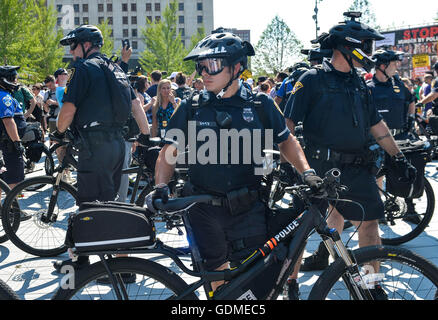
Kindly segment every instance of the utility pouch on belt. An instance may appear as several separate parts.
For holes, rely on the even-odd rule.
[[[233,191],[227,193],[227,199],[230,212],[233,216],[242,214],[248,211],[253,207],[254,201],[256,198],[249,190],[247,187],[241,189]]]

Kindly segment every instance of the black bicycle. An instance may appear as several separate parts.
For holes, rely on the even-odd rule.
[[[27,179],[16,185],[8,194],[4,201],[2,208],[2,222],[4,230],[9,239],[20,249],[30,254],[43,257],[54,256],[64,253],[67,249],[64,243],[69,216],[78,210],[77,204],[77,191],[75,187],[62,181],[63,174],[70,166],[77,167],[77,162],[74,156],[75,153],[73,139],[68,139],[64,141],[58,141],[57,147],[63,146],[67,149],[64,159],[55,170],[56,176],[41,176]],[[30,218],[21,222],[20,217],[24,214]]]
[[[305,211],[295,213],[279,211],[274,221],[283,221],[266,243],[246,259],[236,264],[231,270],[212,272],[204,272],[196,244],[193,240],[190,224],[187,218],[187,210],[195,204],[212,201],[216,197],[208,195],[202,195],[170,200],[165,204],[155,200],[155,206],[160,209],[158,215],[171,219],[176,216],[183,218],[189,242],[193,269],[188,268],[179,257],[184,253],[157,240],[152,247],[101,251],[80,252],[84,255],[98,255],[101,261],[72,273],[67,274],[61,286],[52,299],[56,300],[77,299],[107,299],[134,300],[149,299],[156,300],[169,299],[174,300],[199,299],[200,295],[199,289],[203,287],[207,300],[246,300],[251,299],[276,300],[305,247],[307,238],[315,231],[320,235],[335,261],[320,277],[309,295],[309,299],[339,299],[372,300],[373,297],[369,289],[377,283],[381,285],[390,299],[434,299],[438,283],[438,268],[423,258],[405,249],[381,246],[363,248],[352,251],[345,246],[336,230],[328,228],[325,217],[314,202],[315,198],[338,201],[338,192],[344,188],[339,185],[340,171],[332,170],[324,178],[324,195],[312,191],[306,186],[289,187],[287,191],[299,196],[305,202]],[[142,259],[132,257],[126,258],[113,258],[114,254],[154,254],[158,257]],[[178,268],[185,274],[200,279],[188,285],[174,270]],[[171,270],[156,262],[160,257],[170,258],[176,267]],[[122,276],[126,273],[136,273],[135,283],[124,284]],[[227,281],[216,292],[212,292],[210,283],[216,281]],[[110,284],[101,284],[98,279],[109,276]],[[371,267],[377,260],[380,264],[380,270],[375,270]]]

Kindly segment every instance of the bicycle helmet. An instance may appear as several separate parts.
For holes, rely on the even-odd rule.
[[[18,74],[17,70],[18,71],[20,68],[19,66],[12,66],[6,65],[4,66],[0,66],[0,87],[11,93],[15,92],[19,87],[19,85],[14,82]]]
[[[227,32],[216,32],[206,37],[198,43],[184,59],[184,61],[193,60],[197,62],[206,59],[220,58],[225,60],[228,66],[232,67],[239,63],[240,63],[241,67],[238,74],[230,80],[228,84],[216,97],[221,98],[234,80],[238,79],[243,72],[248,68],[248,56],[254,56],[255,52],[253,47],[250,43],[231,33]]]
[[[373,54],[372,59],[375,60],[376,67],[376,71],[377,70],[381,71],[388,79],[391,78],[387,75],[386,70],[391,62],[394,61],[402,61],[404,53],[399,51],[395,52],[390,50],[380,49]],[[379,68],[382,64],[386,66],[385,67],[384,69]]]
[[[90,25],[83,25],[68,33],[65,37],[60,40],[60,44],[63,46],[70,46],[74,43],[75,47],[80,44],[84,53],[84,58],[86,57],[93,47],[101,48],[104,43],[103,37],[101,31],[96,26]],[[91,42],[92,46],[86,53],[83,45],[86,42]]]
[[[333,50],[331,49],[327,49],[315,48],[313,49],[305,49],[301,50],[301,53],[307,55],[310,62],[316,62],[316,64],[321,64],[324,58],[331,58],[333,54]]]
[[[335,49],[341,51],[344,56],[352,68],[354,68],[352,61],[352,59],[357,61],[369,72],[374,66],[374,61],[367,56],[372,54],[373,44],[374,40],[382,40],[386,38],[374,29],[362,23],[355,20],[355,19],[360,17],[361,13],[350,13],[344,13],[344,15],[351,18],[351,20],[345,21],[331,28],[329,32],[321,35],[316,41],[321,44],[321,49]]]

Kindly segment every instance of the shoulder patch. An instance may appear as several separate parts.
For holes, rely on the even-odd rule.
[[[10,107],[13,103],[13,101],[11,97],[12,96],[6,95],[7,96],[3,97],[2,101],[3,103],[6,107]]]
[[[67,85],[69,84],[74,75],[76,70],[75,68],[72,68],[68,70],[69,76],[68,80],[67,81]]]
[[[292,94],[295,95],[298,91],[304,87],[304,86],[299,80],[295,85],[292,91]]]

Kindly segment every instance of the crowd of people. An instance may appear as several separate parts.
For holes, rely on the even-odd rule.
[[[425,75],[424,79],[399,79],[396,69],[402,59],[399,53],[388,50],[372,51],[372,41],[384,39],[380,33],[352,19],[336,26],[318,40],[320,47],[308,51],[308,62],[299,63],[272,78],[263,75],[256,80],[242,79],[241,75],[248,67],[248,58],[256,53],[251,44],[230,33],[218,30],[199,42],[185,59],[196,61],[196,71],[189,76],[179,72],[166,73],[156,70],[147,75],[129,74],[132,109],[132,127],[122,128],[114,126],[112,103],[104,75],[98,64],[106,60],[100,53],[103,40],[100,30],[93,26],[80,26],[61,40],[61,45],[68,46],[75,59],[70,74],[63,68],[46,77],[43,84],[34,84],[30,90],[17,84],[17,67],[1,67],[0,74],[4,111],[15,105],[14,112],[0,114],[3,121],[2,131],[9,135],[13,148],[1,147],[8,157],[7,166],[20,159],[20,131],[25,120],[40,122],[45,133],[52,132],[56,138],[63,139],[67,128],[73,129],[87,147],[79,151],[77,182],[79,207],[83,202],[126,200],[127,186],[121,177],[121,170],[130,165],[130,155],[136,148],[147,148],[142,154],[147,157],[152,137],[161,137],[166,144],[153,160],[155,168],[155,188],[147,198],[148,210],[155,211],[154,199],[168,200],[170,193],[168,183],[175,169],[166,156],[177,155],[181,148],[175,138],[166,135],[173,129],[181,130],[187,138],[189,132],[188,123],[195,119],[197,135],[204,128],[216,132],[225,129],[273,129],[273,145],[281,152],[283,161],[293,165],[303,182],[316,192],[321,188],[323,174],[333,167],[342,169],[342,183],[350,188],[342,197],[361,203],[365,211],[365,217],[355,206],[326,204],[330,211],[328,226],[342,232],[345,219],[359,227],[359,246],[379,245],[378,220],[383,218],[384,212],[374,172],[370,170],[368,150],[370,143],[381,146],[379,151],[387,153],[399,177],[412,185],[416,171],[396,144],[394,138],[404,138],[416,128],[413,119],[419,108],[424,115],[431,115],[438,90],[433,71]],[[189,164],[189,182],[193,194],[216,194],[222,201],[192,206],[188,216],[207,271],[229,269],[231,262],[245,258],[266,240],[266,206],[258,191],[261,177],[254,175],[254,168],[260,165],[253,161],[249,164],[197,163]],[[323,244],[303,265],[303,269],[317,270],[328,266],[328,254]],[[298,272],[301,266],[299,262],[289,280],[288,298],[299,299]],[[68,264],[78,268],[89,263],[88,257],[75,257],[55,264],[58,271]],[[132,49],[124,47],[119,65],[126,74]],[[385,292],[377,282],[370,291],[375,299],[387,299]],[[304,150],[293,134],[299,123],[303,123]],[[6,180],[11,184],[24,180],[23,175]],[[15,119],[16,129],[12,130],[4,120]],[[212,292],[225,283],[219,281],[211,284]],[[132,274],[122,275],[125,281],[132,281]],[[377,273],[380,265],[376,262],[373,266]],[[130,138],[137,139],[133,147]],[[204,141],[196,141],[198,147]]]

